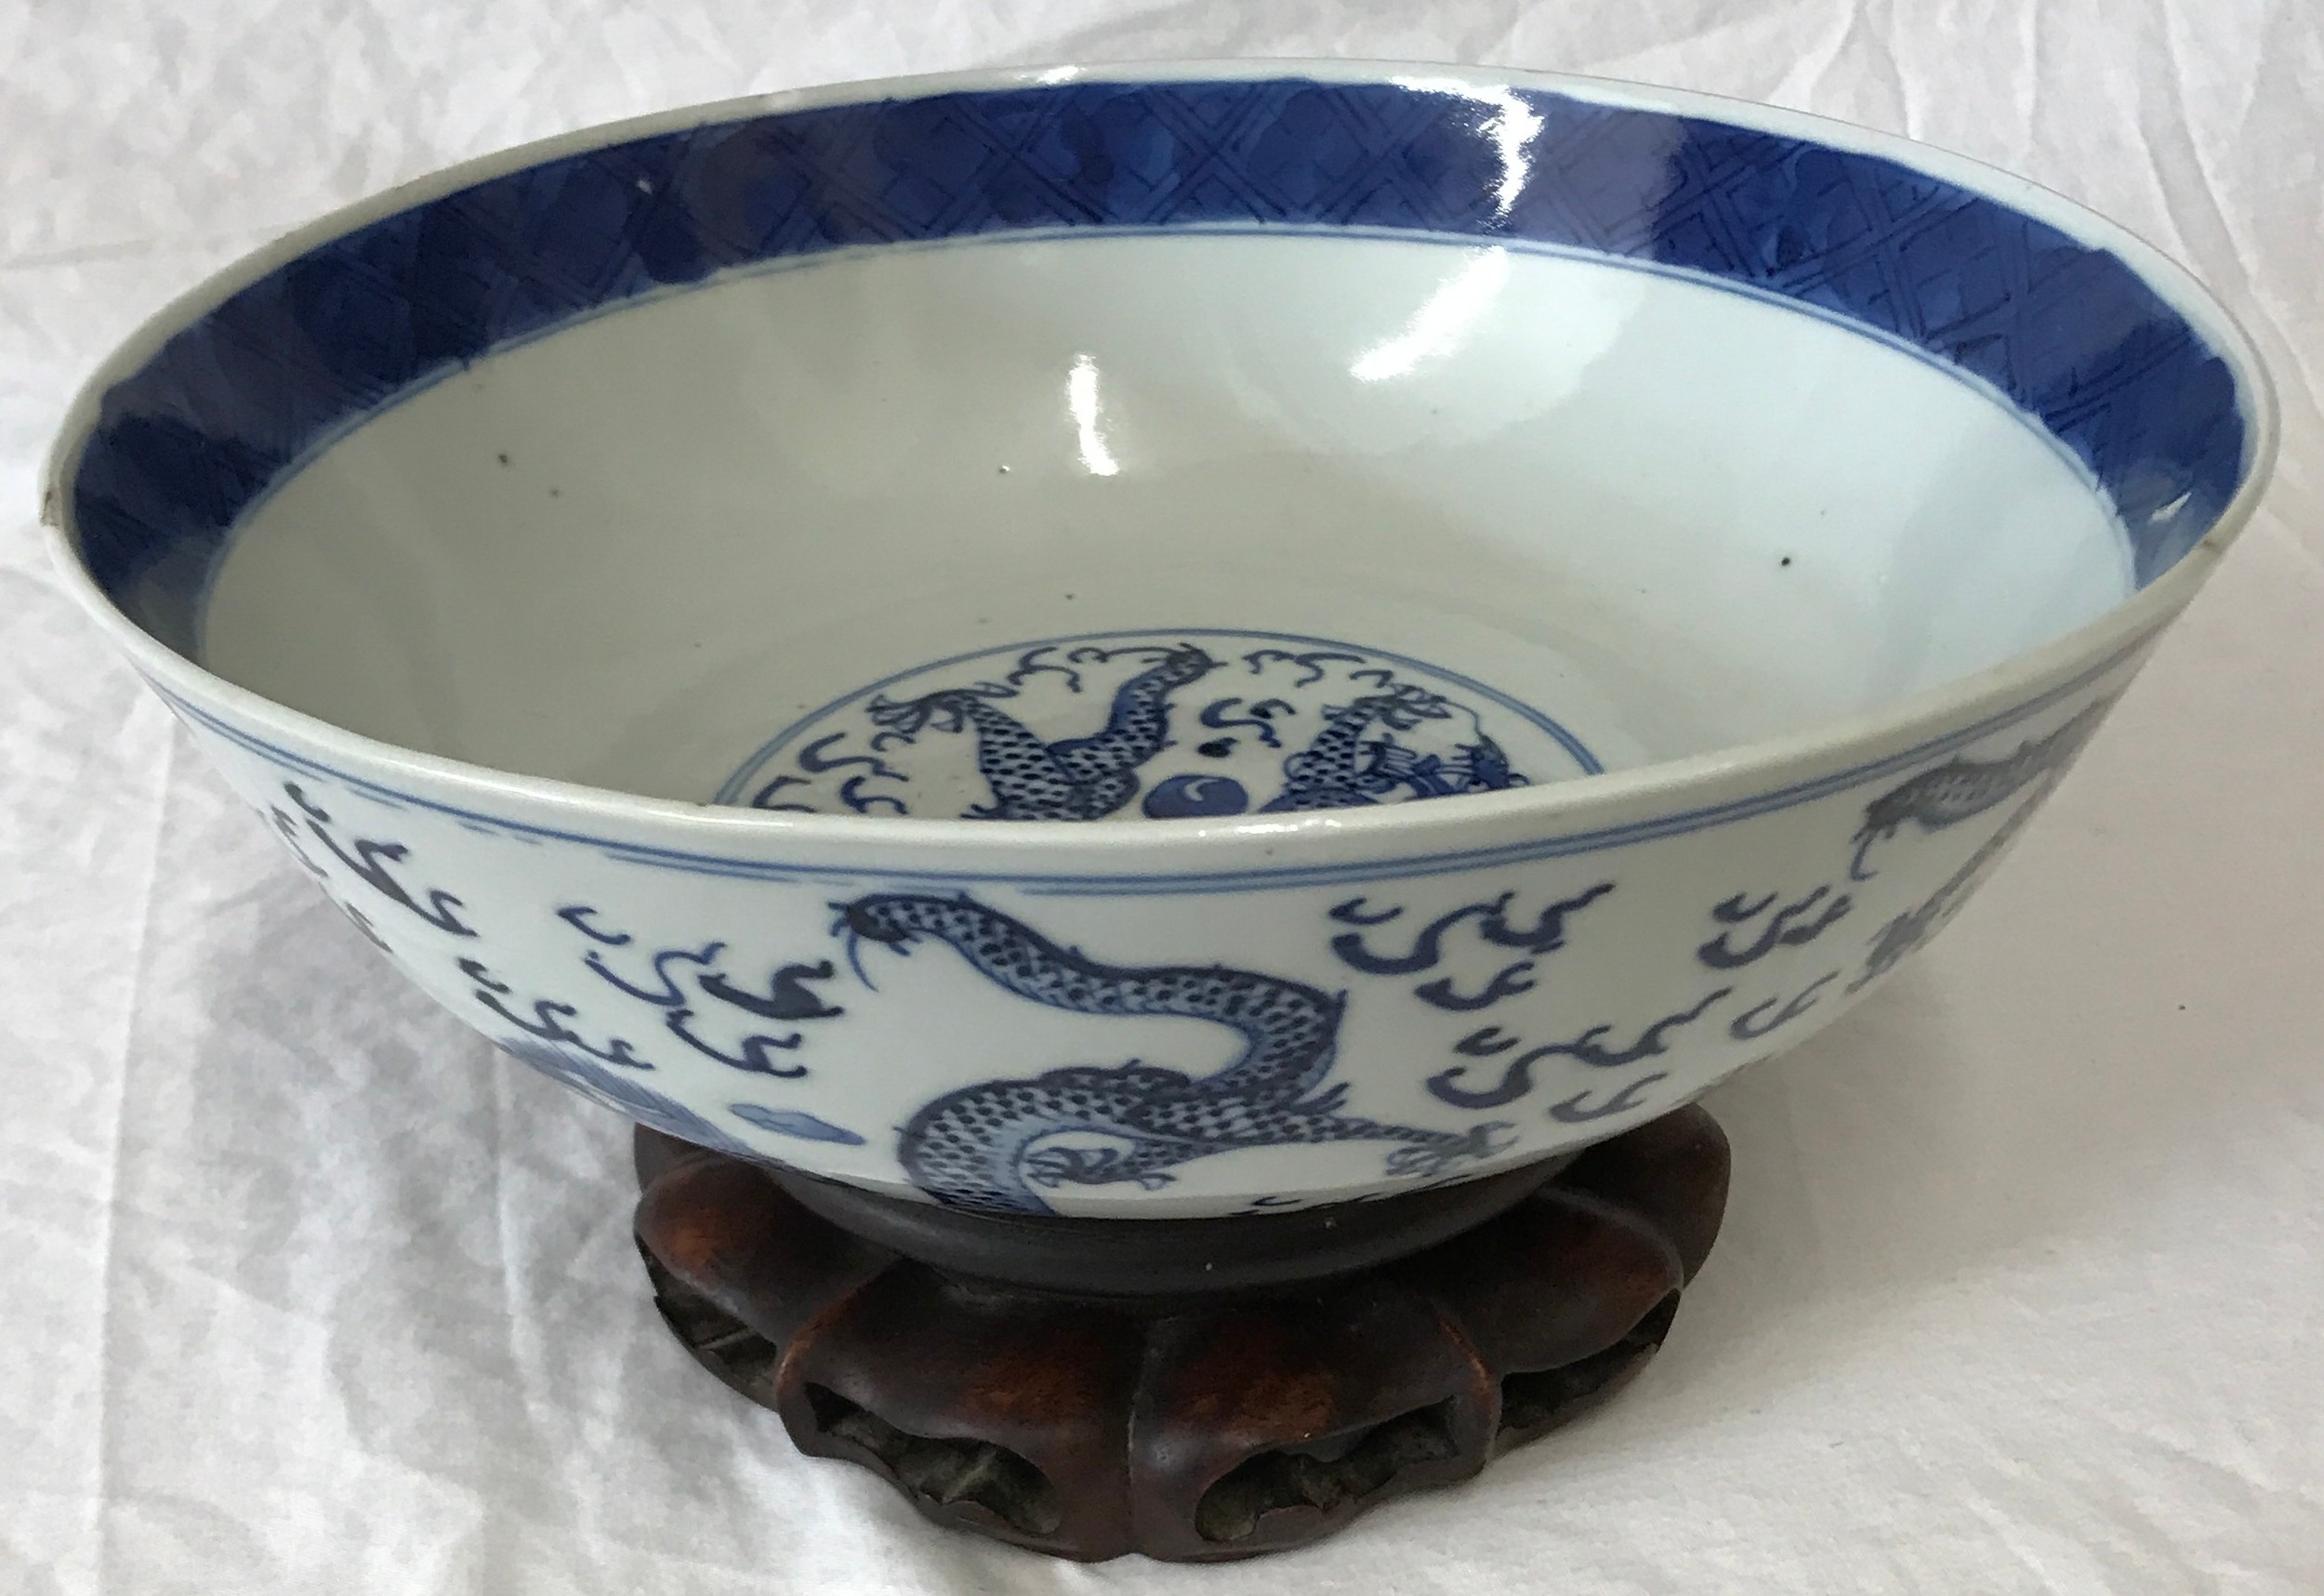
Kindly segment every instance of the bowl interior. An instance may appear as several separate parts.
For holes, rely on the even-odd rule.
[[[1796,732],[2001,662],[2098,617],[2171,564],[2232,492],[2245,441],[2232,380],[2203,340],[2114,256],[1987,199],[1868,155],[1545,92],[1264,82],[1000,91],[948,98],[989,125],[1005,100],[1053,131],[1096,116],[1098,144],[1048,175],[1063,197],[1006,216],[993,161],[930,170],[955,134],[919,100],[854,108],[891,137],[815,144],[814,112],[702,128],[532,166],[368,224],[248,287],[115,391],[78,486],[85,554],[118,604],[219,676],[356,732],[499,769],[659,797],[845,812],[1111,818],[1333,807],[1570,779]],[[149,437],[161,418],[248,447],[231,480],[165,458]],[[1205,93],[1274,121],[1275,143],[1170,115]],[[1197,166],[1251,176],[1268,151],[1269,203],[1203,201]],[[1132,153],[1180,210],[1124,212],[1120,164]],[[1318,96],[1386,122],[1299,134]],[[868,193],[892,214],[850,239],[830,217]],[[778,191],[823,219],[788,236],[760,217]],[[683,270],[652,268],[676,216],[697,236]],[[1390,217],[1351,171],[1425,196]],[[1332,193],[1288,199],[1281,170],[1305,163]],[[1018,166],[1050,159],[1020,131]]]

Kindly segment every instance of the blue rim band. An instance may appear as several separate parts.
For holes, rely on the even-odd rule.
[[[2233,497],[2244,465],[2247,429],[2226,363],[2120,259],[1986,197],[1887,159],[1699,118],[1583,101],[1537,88],[1459,93],[1429,86],[1280,78],[1248,82],[1095,83],[957,93],[786,112],[690,128],[544,162],[371,222],[271,271],[178,334],[141,369],[108,391],[72,488],[82,559],[107,597],[164,642],[186,647],[207,576],[238,517],[322,440],[441,373],[602,308],[759,262],[865,245],[1065,229],[1341,228],[1552,245],[1749,286],[1913,346],[2002,392],[2083,463],[2120,512],[2142,587],[2184,556]]]

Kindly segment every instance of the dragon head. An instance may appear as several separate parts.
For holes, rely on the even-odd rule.
[[[1849,871],[1850,879],[1859,881],[1870,880],[1873,875],[1867,859],[1873,845],[1894,838],[1908,821],[1913,819],[1921,796],[1916,784],[1909,783],[1879,797],[1866,807],[1864,821],[1851,839],[1854,846]]]
[[[915,699],[894,702],[882,696],[871,700],[865,712],[874,724],[909,739],[931,726],[944,732],[957,732],[964,728],[972,706],[980,701],[1015,696],[1012,690],[996,683],[977,683],[971,686],[943,689]]]
[[[1424,720],[1450,719],[1452,708],[1445,698],[1415,684],[1401,683],[1387,691],[1360,697],[1350,705],[1347,713],[1368,716],[1389,729],[1398,731],[1410,730]]]
[[[1198,646],[1182,643],[1169,647],[1154,668],[1161,673],[1169,685],[1179,686],[1191,682],[1217,668],[1219,662]]]
[[[867,988],[876,988],[862,962],[861,948],[865,942],[892,948],[906,956],[920,932],[898,912],[906,901],[893,894],[875,894],[852,901],[829,904],[838,914],[831,934],[843,939],[850,967]]]

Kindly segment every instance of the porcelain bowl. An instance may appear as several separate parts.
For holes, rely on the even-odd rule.
[[[2273,451],[2265,378],[2228,316],[2152,249],[2053,194],[1949,154],[1807,117],[1658,90],[1494,71],[1250,62],[1008,73],[845,87],[694,110],[580,134],[466,165],[354,207],[255,256],[162,314],[92,380],[53,459],[45,514],[68,581],[299,862],[409,978],[515,1056],[660,1130],[868,1189],[1005,1213],[1220,1216],[1367,1197],[1552,1156],[1661,1114],[1833,1020],[1948,921],[2053,785],[2250,512]]]

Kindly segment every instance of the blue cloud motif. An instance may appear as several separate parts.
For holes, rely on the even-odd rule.
[[[771,1132],[801,1139],[852,1146],[865,1143],[863,1136],[802,1111],[775,1109],[754,1103],[730,1103],[730,1112],[746,1122]]]
[[[655,1130],[723,1154],[745,1158],[755,1156],[746,1144],[680,1103],[647,1087],[630,1075],[621,1075],[576,1052],[535,1040],[503,1037],[497,1045],[528,1065]]]
[[[1152,819],[1238,814],[1247,811],[1249,802],[1247,791],[1240,783],[1228,776],[1198,773],[1174,776],[1157,785],[1143,800],[1142,811]]]

